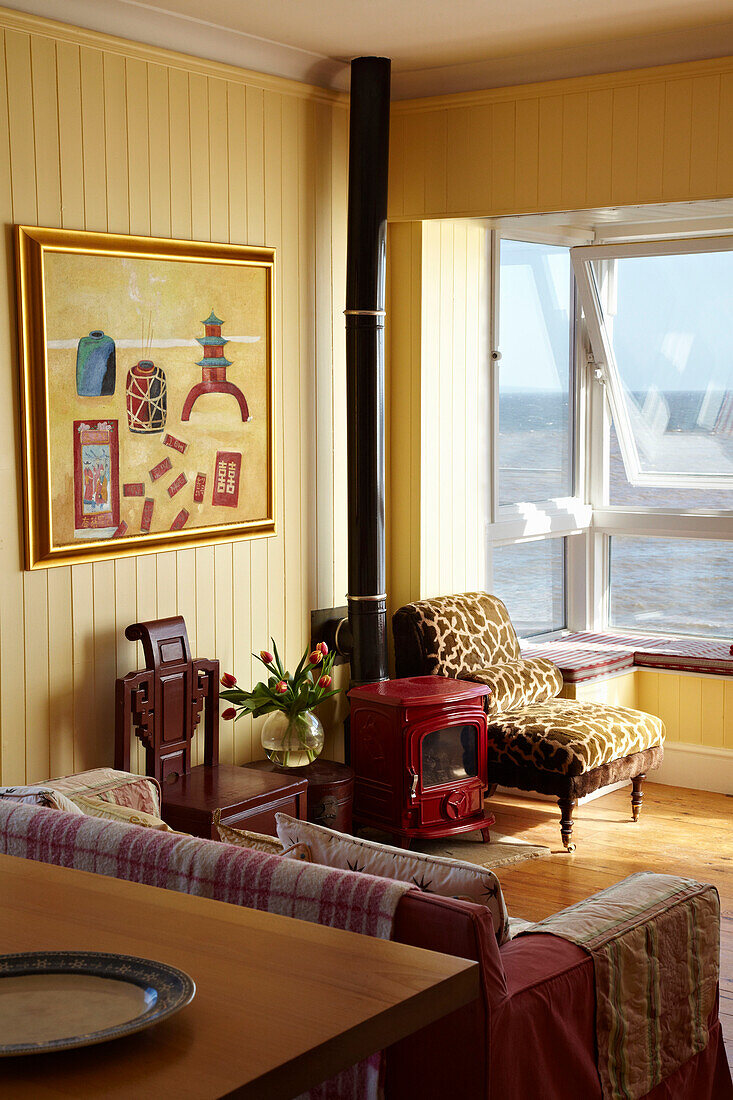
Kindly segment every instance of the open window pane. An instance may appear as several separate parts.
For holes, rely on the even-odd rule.
[[[733,541],[615,536],[610,539],[610,625],[652,632],[729,637],[733,629]]]
[[[693,488],[697,485],[723,486],[725,478],[733,486],[733,302],[729,291],[733,281],[733,254],[727,241],[718,250],[705,243],[697,246],[656,242],[647,244],[645,255],[630,255],[630,248],[603,248],[575,249],[573,258],[596,361],[604,365],[614,420],[628,484],[638,486],[675,485],[680,488]]]
[[[501,347],[499,418],[499,506],[571,496],[571,345],[572,289],[569,248],[501,239],[500,246],[500,306],[499,329]]]
[[[496,547],[493,552],[493,593],[504,601],[518,636],[527,637],[564,628],[566,624],[565,599],[565,538],[556,538]]]
[[[632,508],[642,507],[669,510],[693,510],[706,511],[733,510],[733,483],[722,482],[718,487],[705,483],[695,488],[680,488],[670,482],[663,486],[633,485],[627,477],[614,422],[610,430],[608,502],[611,506]]]

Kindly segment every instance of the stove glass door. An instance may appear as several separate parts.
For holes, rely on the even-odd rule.
[[[438,729],[425,734],[421,741],[421,785],[422,789],[452,784],[478,776],[478,728],[473,722]]]

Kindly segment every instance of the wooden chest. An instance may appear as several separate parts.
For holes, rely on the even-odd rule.
[[[276,835],[275,814],[280,811],[301,819],[305,816],[307,783],[305,779],[285,774],[271,774],[246,767],[220,764],[213,767],[197,766],[188,773],[162,785],[162,818],[175,830],[210,839],[219,839],[213,824],[214,813],[218,808],[221,812],[221,823],[231,826],[272,835]]]

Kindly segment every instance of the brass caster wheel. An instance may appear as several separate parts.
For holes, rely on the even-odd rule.
[[[571,842],[566,845],[566,851],[569,853],[573,853],[576,849],[576,844]]]

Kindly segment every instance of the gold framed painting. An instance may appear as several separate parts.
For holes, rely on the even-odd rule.
[[[22,381],[26,568],[32,569],[275,534],[273,383],[274,250],[21,226],[16,227],[17,269]]]

